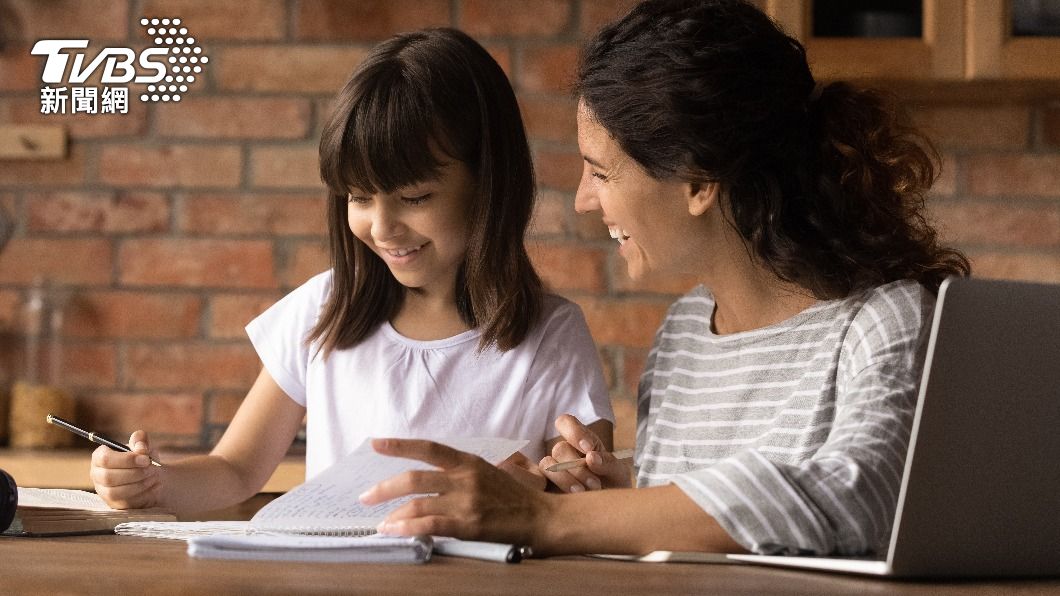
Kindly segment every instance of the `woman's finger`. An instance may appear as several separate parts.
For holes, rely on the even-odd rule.
[[[444,493],[451,489],[452,485],[449,477],[443,471],[417,470],[406,472],[385,480],[367,490],[359,496],[360,501],[366,505],[375,505],[396,498],[416,494]]]

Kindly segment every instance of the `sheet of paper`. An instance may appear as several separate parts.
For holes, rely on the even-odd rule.
[[[398,499],[372,507],[361,504],[357,497],[366,490],[384,480],[410,470],[434,469],[430,465],[414,460],[384,456],[376,453],[367,440],[355,450],[315,477],[265,506],[251,520],[253,527],[286,529],[303,528],[354,527],[374,528],[384,516],[411,498]],[[474,454],[492,463],[499,463],[524,446],[529,441],[491,438],[445,438],[437,441],[459,450]]]
[[[94,511],[113,511],[102,498],[95,494],[79,490],[30,488],[26,487],[18,487],[18,506],[23,507],[52,508],[61,508]]]

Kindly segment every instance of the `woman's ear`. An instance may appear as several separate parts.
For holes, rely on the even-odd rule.
[[[693,216],[701,216],[717,204],[720,191],[720,184],[716,182],[691,182],[686,184],[686,190],[689,209],[689,213]]]

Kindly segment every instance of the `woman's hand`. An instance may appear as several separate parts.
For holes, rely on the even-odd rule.
[[[543,458],[539,464],[540,468],[547,478],[563,492],[580,492],[586,490],[598,490],[604,488],[626,488],[631,486],[631,474],[629,465],[618,460],[611,454],[609,447],[588,427],[572,415],[563,415],[557,419],[555,425],[563,440],[555,444],[551,455]],[[587,465],[556,472],[544,471],[553,464],[586,458]]]
[[[441,469],[408,471],[378,484],[360,495],[361,502],[370,506],[408,495],[422,495],[404,504],[390,514],[378,527],[378,532],[396,535],[419,535],[423,534],[451,536],[463,539],[480,539],[531,545],[540,525],[548,518],[549,500],[557,497],[527,487],[496,467],[476,456],[430,441],[403,439],[376,439],[371,443],[375,451],[385,455],[420,460]]]
[[[148,436],[143,430],[136,430],[130,437],[129,444],[134,451],[126,453],[115,451],[105,446],[98,447],[92,454],[90,472],[90,477],[94,484],[95,490],[111,507],[118,509],[147,508],[158,506],[160,497],[162,482],[162,469],[151,465],[151,459],[158,461],[157,452],[150,450]]]

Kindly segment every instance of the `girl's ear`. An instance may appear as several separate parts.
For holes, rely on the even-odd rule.
[[[717,204],[720,191],[720,184],[716,182],[692,182],[686,184],[686,190],[689,212],[693,216],[701,216]]]

